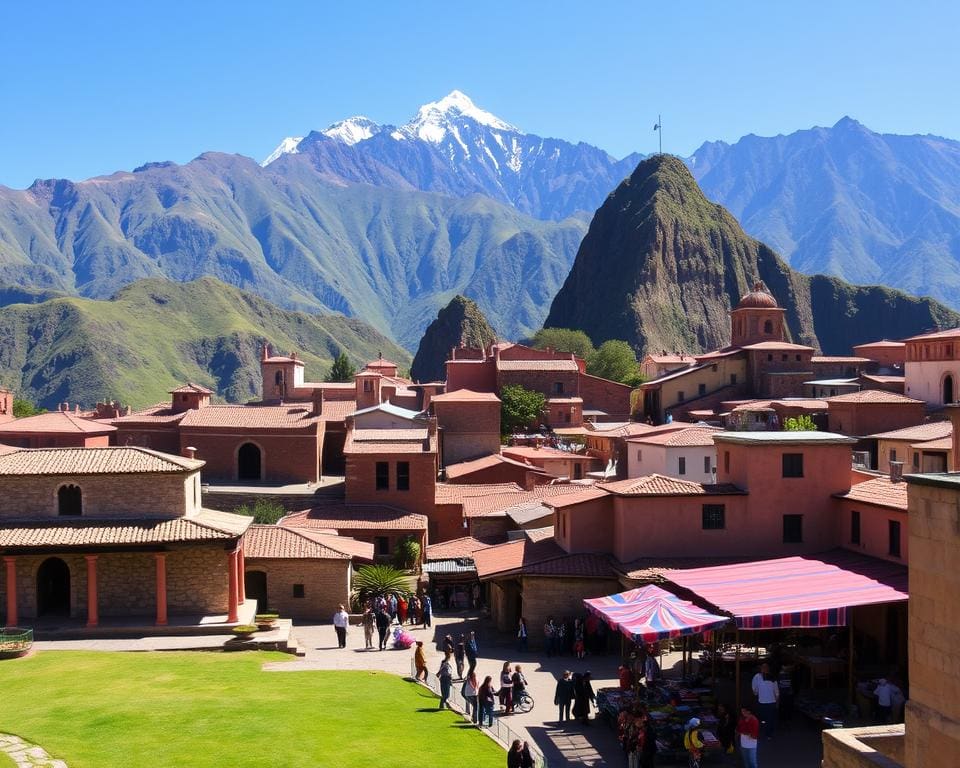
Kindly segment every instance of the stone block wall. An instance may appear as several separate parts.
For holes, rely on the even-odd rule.
[[[266,573],[268,602],[269,608],[284,618],[329,623],[339,604],[343,603],[349,611],[351,580],[351,565],[349,560],[293,559],[246,559],[246,572],[259,571]],[[303,584],[304,598],[293,597],[294,584]],[[264,607],[258,605],[258,611],[262,612]]]
[[[530,631],[530,644],[534,647],[543,647],[542,628],[547,618],[552,616],[557,620],[567,617],[582,616],[585,612],[583,599],[609,595],[622,590],[617,579],[590,579],[566,577],[548,577],[524,576],[522,580],[522,614],[527,620]]]
[[[823,731],[823,759],[820,768],[902,768],[904,756],[904,725],[893,725],[846,729],[830,729]]]
[[[246,433],[234,430],[199,431],[193,432],[184,430],[180,437],[181,450],[189,446],[196,448],[196,457],[207,462],[203,470],[204,480],[224,482],[236,482],[238,477],[237,453],[242,445],[249,442],[258,446],[261,450],[263,481],[270,483],[314,483],[319,481],[323,434],[315,424],[310,430],[286,430],[275,433]]]

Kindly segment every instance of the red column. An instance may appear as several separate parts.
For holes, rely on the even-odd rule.
[[[165,563],[166,553],[160,552],[155,553],[156,565],[156,626],[165,626],[168,620],[167,611],[167,594],[166,567]]]
[[[87,607],[88,617],[86,627],[96,627],[98,624],[98,610],[97,555],[85,555],[85,559],[87,564]]]
[[[245,553],[242,545],[239,551],[238,574],[238,589],[239,597],[238,602],[241,606],[245,602],[246,598],[245,593]]]
[[[238,623],[238,572],[238,560],[237,551],[228,553],[229,576],[228,586],[229,590],[228,601],[228,614],[227,623]]]
[[[18,622],[17,595],[16,568],[16,557],[7,555],[4,559],[6,566],[6,622],[8,626],[16,626]]]

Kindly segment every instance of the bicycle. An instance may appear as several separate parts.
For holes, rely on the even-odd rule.
[[[514,711],[521,713],[527,713],[533,709],[535,702],[534,698],[525,690],[514,702]]]

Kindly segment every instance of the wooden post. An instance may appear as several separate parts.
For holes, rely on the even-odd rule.
[[[735,635],[735,679],[736,701],[736,713],[739,713],[741,709],[741,680],[740,657],[740,631],[738,626]]]
[[[85,555],[87,567],[87,614],[88,616],[86,626],[92,628],[98,626],[98,610],[97,555]]]
[[[18,622],[17,589],[16,568],[16,557],[12,556],[5,556],[4,559],[6,566],[6,624],[14,628]]]
[[[168,623],[167,606],[167,591],[166,570],[165,563],[166,553],[162,552],[155,553],[156,567],[156,626],[164,626]]]
[[[238,564],[237,551],[228,552],[228,612],[227,623],[237,623],[239,619],[238,616],[238,575],[237,570]]]

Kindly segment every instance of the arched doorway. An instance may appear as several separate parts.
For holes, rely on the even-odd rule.
[[[237,455],[238,471],[238,480],[247,480],[258,481],[262,479],[261,464],[261,451],[259,447],[252,443],[245,443],[240,447]]]
[[[267,594],[267,574],[262,571],[246,571],[244,578],[245,594],[248,599],[253,599],[257,601],[257,606],[256,613],[262,613],[267,612],[269,606]]]
[[[955,402],[953,376],[948,374],[943,378],[943,404],[949,404]]]
[[[70,578],[70,570],[66,563],[60,558],[52,557],[43,562],[37,572],[37,616],[69,616],[71,599]]]

